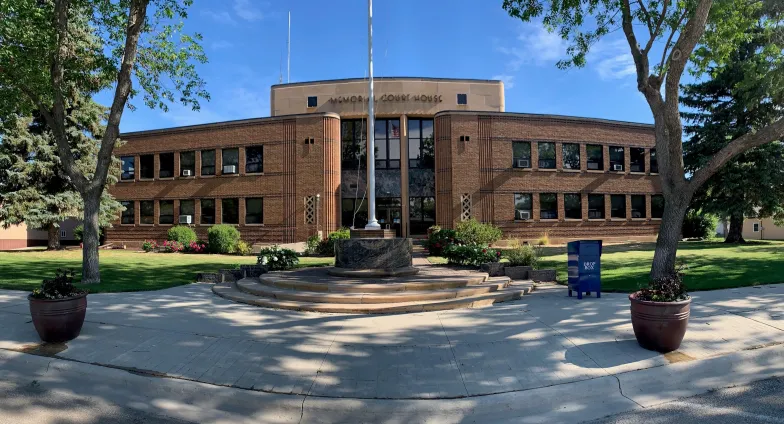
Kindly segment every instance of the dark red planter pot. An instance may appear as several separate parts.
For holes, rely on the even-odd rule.
[[[657,302],[638,300],[637,296],[639,292],[630,294],[632,324],[637,341],[643,348],[664,353],[673,351],[678,349],[686,333],[690,311],[691,299],[675,302]]]
[[[73,298],[53,300],[28,298],[30,307],[30,311],[35,328],[43,342],[57,343],[69,341],[77,337],[82,329],[87,307],[87,293]]]

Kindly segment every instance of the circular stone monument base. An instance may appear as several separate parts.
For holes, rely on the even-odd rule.
[[[403,267],[405,268],[385,269],[357,269],[335,268],[331,268],[328,272],[329,275],[342,277],[355,278],[391,277],[409,276],[418,274],[420,269],[413,267]]]
[[[345,270],[381,270],[389,272],[399,269],[408,269],[413,267],[412,256],[413,247],[411,239],[398,238],[390,239],[355,238],[349,239],[337,240],[335,244],[335,268],[341,268]]]

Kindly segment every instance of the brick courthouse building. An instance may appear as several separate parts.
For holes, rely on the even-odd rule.
[[[553,240],[592,238],[627,240],[651,240],[657,233],[663,206],[654,147],[653,125],[574,117],[504,112],[504,88],[501,81],[416,78],[377,78],[376,82],[376,167],[377,217],[382,225],[396,230],[400,237],[421,237],[432,224],[448,228],[469,217],[499,225],[507,238],[531,240],[546,234]],[[122,179],[110,192],[128,208],[107,234],[108,241],[138,245],[143,239],[164,239],[170,226],[190,222],[202,238],[210,225],[221,223],[237,225],[245,241],[266,243],[303,241],[320,230],[323,235],[342,226],[364,227],[367,217],[365,154],[366,150],[367,84],[365,78],[275,85],[271,89],[271,117],[128,133],[121,135],[127,143],[114,152],[122,161]]]

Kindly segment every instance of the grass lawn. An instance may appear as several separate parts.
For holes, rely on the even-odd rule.
[[[191,283],[198,272],[214,272],[220,269],[231,268],[236,265],[256,263],[256,256],[203,255],[181,254],[147,253],[138,251],[116,250],[101,250],[100,257],[102,283],[95,285],[82,286],[87,288],[93,293],[156,290]],[[30,291],[38,286],[43,278],[52,277],[57,268],[68,268],[81,271],[81,250],[69,250],[67,251],[32,251],[0,252],[0,289],[26,290]],[[300,259],[300,266],[327,266],[333,264],[334,258],[304,257]]]
[[[725,245],[722,241],[684,242],[679,244],[678,257],[686,266],[684,281],[689,290],[707,290],[756,285],[770,283],[784,283],[784,242],[776,241],[754,241],[741,246]],[[604,247],[601,260],[602,274],[602,291],[632,292],[636,290],[640,284],[646,282],[654,252],[655,243],[640,243],[638,244],[612,245]],[[565,247],[543,247],[540,268],[556,268],[559,282],[565,283],[567,279],[567,256]],[[446,263],[443,258],[430,257],[434,263]]]

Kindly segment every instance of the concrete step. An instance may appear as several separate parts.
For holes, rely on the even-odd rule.
[[[241,291],[233,284],[214,284],[212,291],[223,298],[238,302],[263,307],[292,310],[317,312],[379,314],[394,313],[404,313],[445,310],[463,308],[476,308],[490,306],[496,303],[520,299],[524,295],[532,290],[533,284],[518,283],[490,293],[480,294],[453,299],[391,303],[319,303],[278,299],[258,296]]]
[[[477,285],[455,288],[447,288],[439,290],[417,291],[410,290],[391,292],[331,292],[294,290],[266,285],[254,278],[247,278],[236,282],[236,286],[240,291],[257,296],[277,299],[316,303],[368,304],[375,303],[394,303],[422,301],[454,299],[495,292],[505,288],[509,283],[508,279]]]
[[[354,279],[338,278],[330,280],[323,278],[299,278],[295,276],[264,274],[259,279],[260,283],[264,285],[283,289],[316,292],[351,293],[386,293],[406,291],[424,291],[460,288],[488,283],[497,283],[510,281],[508,277],[495,277],[491,278],[484,274],[478,274],[467,276],[414,276],[383,279]]]

